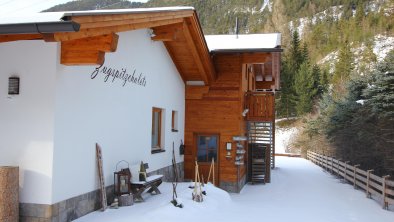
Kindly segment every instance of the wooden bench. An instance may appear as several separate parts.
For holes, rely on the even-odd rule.
[[[152,195],[161,194],[160,189],[159,191],[158,187],[162,182],[163,175],[153,175],[146,178],[146,181],[133,181],[131,182],[131,186],[132,192],[134,196],[134,200],[137,202],[142,202],[145,200],[142,198],[142,194],[146,189],[150,188],[148,189],[150,190],[146,191]]]

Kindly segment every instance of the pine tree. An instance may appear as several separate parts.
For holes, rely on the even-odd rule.
[[[313,99],[317,92],[317,88],[315,88],[315,81],[312,70],[308,62],[306,60],[305,62],[301,64],[300,68],[296,74],[295,79],[295,84],[294,82],[296,92],[298,97],[297,106],[296,105],[298,115],[302,115],[304,114],[312,111],[313,103]]]
[[[374,114],[381,117],[388,117],[394,121],[394,49],[387,55],[385,61],[378,65],[376,72],[372,76],[372,82],[370,83],[370,87],[365,90],[364,94],[367,99],[367,105],[370,105]]]
[[[293,33],[290,47],[289,60],[289,64],[292,66],[293,70],[298,70],[300,66],[303,61],[303,57],[300,45],[300,41],[298,33],[296,29]]]
[[[338,60],[335,66],[335,70],[332,81],[334,85],[334,89],[335,97],[341,97],[346,91],[345,87],[347,82],[350,78],[350,76],[354,68],[354,62],[353,55],[350,49],[350,45],[346,40],[345,43],[341,49],[340,49],[338,57]]]

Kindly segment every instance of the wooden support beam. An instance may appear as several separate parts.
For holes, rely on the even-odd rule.
[[[188,46],[193,57],[197,67],[200,73],[200,75],[202,79],[206,85],[209,85],[210,82],[208,78],[208,75],[205,70],[201,59],[198,53],[197,48],[194,41],[189,29],[188,25],[184,20],[183,25],[183,32]]]
[[[186,91],[185,96],[186,98],[184,99],[202,99],[204,94],[208,93],[209,91],[209,86],[186,86]]]
[[[183,28],[182,23],[177,23],[177,24],[162,26],[153,28],[154,34],[153,32],[154,36],[151,39],[154,41],[185,41],[185,38],[182,31]]]
[[[243,53],[242,56],[242,63],[266,63],[272,61],[272,58],[271,53]]]
[[[172,19],[160,21],[146,22],[142,23],[122,25],[116,26],[112,26],[100,28],[94,28],[82,29],[81,28],[79,32],[71,33],[55,33],[53,38],[57,41],[67,41],[77,39],[90,37],[120,32],[129,31],[138,29],[149,28],[171,24],[179,23],[183,21],[182,17],[177,19]]]
[[[101,51],[80,51],[66,50],[62,48],[61,53],[61,64],[66,65],[100,65],[104,63],[104,61],[105,53]]]
[[[188,17],[193,16],[193,10],[183,10],[185,11],[159,12],[148,12],[140,13],[118,14],[113,14],[88,16],[84,15],[78,16],[73,16],[72,15],[71,20],[78,23],[89,23],[104,22],[120,20],[141,20],[146,19],[142,22],[152,21],[151,20],[158,17],[161,17],[161,19],[171,19],[177,17]]]
[[[206,43],[204,33],[202,32],[202,28],[200,25],[200,23],[196,14],[194,13],[195,15],[191,18],[191,22],[192,22],[195,24],[191,27],[194,27],[195,32],[198,37],[199,35],[200,43],[200,51],[202,54],[203,60],[206,66],[209,77],[213,83],[217,78],[217,74],[215,70],[214,65],[210,56],[208,47]]]
[[[39,40],[43,39],[43,36],[40,34],[16,34],[12,35],[0,35],[0,43],[3,42],[7,42],[23,40]]]
[[[110,33],[112,34],[107,34],[99,36],[90,37],[79,39],[61,42],[61,44],[62,50],[71,51],[96,51],[111,52],[115,52],[117,48],[117,45],[119,36],[114,33]]]
[[[185,14],[181,14],[167,15],[162,15],[151,17],[132,18],[128,19],[120,19],[122,20],[117,19],[105,21],[99,21],[83,23],[78,23],[81,25],[80,29],[96,28],[107,27],[125,25],[154,22],[157,21],[169,20],[183,18],[191,14],[189,13]]]

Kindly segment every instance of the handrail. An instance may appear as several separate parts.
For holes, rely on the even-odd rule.
[[[379,197],[382,201],[383,209],[389,210],[389,205],[394,205],[394,181],[388,180],[389,176],[385,176],[381,177],[372,174],[373,170],[363,171],[365,170],[360,169],[358,164],[354,165],[348,165],[349,161],[343,162],[334,158],[319,154],[311,151],[307,151],[307,158],[315,164],[324,168],[332,174],[336,175],[351,183],[355,189],[361,188],[361,189],[365,190],[367,198],[371,198],[371,195],[375,195]]]

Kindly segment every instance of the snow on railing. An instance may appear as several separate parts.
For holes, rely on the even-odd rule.
[[[308,150],[307,154],[307,158],[317,165],[321,166],[327,171],[340,177],[352,183],[355,189],[360,188],[365,190],[367,198],[371,198],[373,194],[374,195],[380,198],[382,201],[383,208],[387,210],[389,205],[394,205],[394,181],[388,180],[389,176],[385,176],[381,177],[372,174],[373,170],[366,171],[359,169],[359,165],[348,165],[349,161],[343,162],[332,157],[325,156]]]

